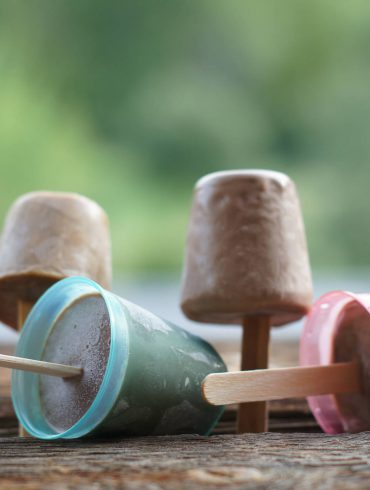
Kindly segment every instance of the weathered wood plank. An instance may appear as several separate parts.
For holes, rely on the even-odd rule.
[[[370,474],[370,433],[334,437],[312,432],[319,430],[308,408],[306,401],[302,399],[275,401],[270,403],[270,430],[280,433],[231,435],[235,431],[236,411],[232,406],[227,409],[215,432],[221,434],[209,437],[189,436],[47,442],[16,438],[17,425],[11,405],[9,375],[1,376],[0,431],[0,490],[24,490],[49,489],[54,490],[87,489],[100,490],[111,488],[160,490],[228,488],[233,489],[328,489],[369,488]],[[297,345],[282,345],[275,349],[273,365],[293,365],[297,362]],[[230,364],[238,362],[237,355],[230,351]]]
[[[74,488],[91,489],[119,488],[168,489],[248,488],[301,489],[334,489],[368,488],[370,473],[370,433],[337,437],[320,434],[277,434],[270,433],[204,437],[196,436],[156,437],[89,441],[44,443],[40,441],[15,438],[0,438],[0,463],[1,489],[56,489],[61,490]]]

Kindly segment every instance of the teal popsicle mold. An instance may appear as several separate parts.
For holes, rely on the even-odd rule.
[[[200,338],[105,290],[93,281],[82,277],[71,277],[56,283],[41,297],[32,310],[22,330],[16,352],[16,356],[41,359],[46,340],[58,316],[81,296],[99,293],[104,299],[109,313],[111,329],[111,347],[105,374],[97,395],[91,406],[78,422],[61,433],[48,423],[43,413],[40,399],[39,374],[13,370],[12,378],[12,395],[15,411],[21,423],[30,434],[41,439],[75,438],[94,435],[153,435],[190,433],[209,434],[221,416],[224,408],[210,405],[202,398],[201,383],[209,373],[227,371],[224,362],[210,344]]]

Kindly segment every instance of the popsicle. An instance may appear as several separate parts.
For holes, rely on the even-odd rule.
[[[8,212],[0,242],[0,321],[19,329],[30,308],[43,292],[55,282],[67,276],[80,275],[89,277],[99,282],[105,287],[110,287],[111,279],[111,263],[109,229],[107,216],[100,206],[91,200],[78,194],[53,192],[32,192],[17,199]]]
[[[210,174],[200,179],[195,188],[188,232],[182,286],[181,306],[186,316],[195,321],[228,324],[243,324],[242,357],[242,371],[267,368],[270,325],[278,326],[297,320],[307,313],[311,304],[312,292],[311,277],[303,222],[298,199],[294,184],[286,174],[264,170],[236,170]],[[267,430],[267,404],[263,401],[239,405],[238,432],[261,432]]]
[[[346,432],[370,431],[370,294],[357,294],[340,291],[335,291],[322,296],[315,304],[306,320],[301,338],[300,349],[300,367],[207,375],[202,385],[205,399],[212,404],[238,403],[248,401],[267,400],[307,396],[310,407],[318,423],[326,433],[335,434]]]
[[[73,277],[60,281],[47,290],[31,311],[21,332],[15,355],[27,364],[31,358],[42,363],[41,369],[48,368],[50,373],[54,370],[54,376],[27,371],[19,364],[12,377],[12,395],[15,411],[21,423],[31,435],[43,439],[74,438],[98,434],[146,435],[150,434],[209,433],[223,412],[223,407],[212,406],[202,399],[201,383],[209,373],[226,371],[225,364],[213,348],[203,340],[104,289],[90,279]],[[64,376],[66,367],[77,371]]]
[[[110,287],[111,279],[111,259],[108,217],[99,205],[87,198],[77,194],[53,192],[32,192],[17,199],[8,212],[0,242],[0,321],[20,330],[34,303],[48,287],[64,277],[74,275],[84,275],[98,281],[105,287]]]

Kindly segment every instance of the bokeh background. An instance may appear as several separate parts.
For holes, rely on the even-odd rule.
[[[368,222],[370,203],[370,2],[363,0],[278,0],[130,0],[122,1],[78,0],[1,0],[0,9],[0,214],[3,218],[9,206],[18,195],[31,190],[44,189],[80,192],[98,201],[110,215],[116,288],[124,295],[184,324],[176,305],[191,194],[194,183],[202,174],[223,169],[246,168],[267,168],[286,172],[295,180],[300,194],[317,294],[332,287],[366,289],[370,283],[370,226]]]

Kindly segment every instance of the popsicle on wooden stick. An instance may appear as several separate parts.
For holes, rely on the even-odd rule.
[[[205,341],[102,288],[96,283],[86,278],[73,277],[63,279],[46,291],[32,310],[20,335],[16,352],[17,358],[5,359],[0,355],[0,367],[6,363],[14,368],[12,376],[12,400],[18,418],[32,435],[44,439],[72,438],[97,435],[133,436],[183,434],[187,433],[208,434],[222,415],[223,407],[212,406],[202,399],[201,383],[209,373],[226,371],[226,366],[215,350]]]
[[[49,192],[34,192],[25,195],[16,200],[8,212],[0,242],[0,321],[20,330],[32,306],[43,293],[54,283],[65,277],[78,275],[88,277],[97,281],[105,287],[110,289],[111,277],[111,258],[109,228],[107,216],[100,206],[86,197],[71,193]]]
[[[263,170],[239,170],[214,173],[206,176],[196,183],[188,233],[183,279],[181,305],[184,312],[190,319],[207,323],[239,324],[243,325],[242,360],[242,370],[266,369],[268,363],[269,330],[271,325],[279,326],[297,320],[307,313],[311,304],[312,292],[311,277],[303,222],[298,199],[294,184],[286,174]],[[239,406],[238,432],[261,432],[267,430],[267,419],[266,402],[245,403]]]
[[[347,292],[336,291],[325,295],[316,302],[306,321],[301,339],[300,354],[300,367],[264,370],[249,372],[233,372],[208,375],[204,380],[202,386],[204,398],[213,405],[222,405],[238,402],[268,400],[307,396],[310,407],[318,423],[325,432],[332,434],[370,430],[370,294],[355,294]]]

